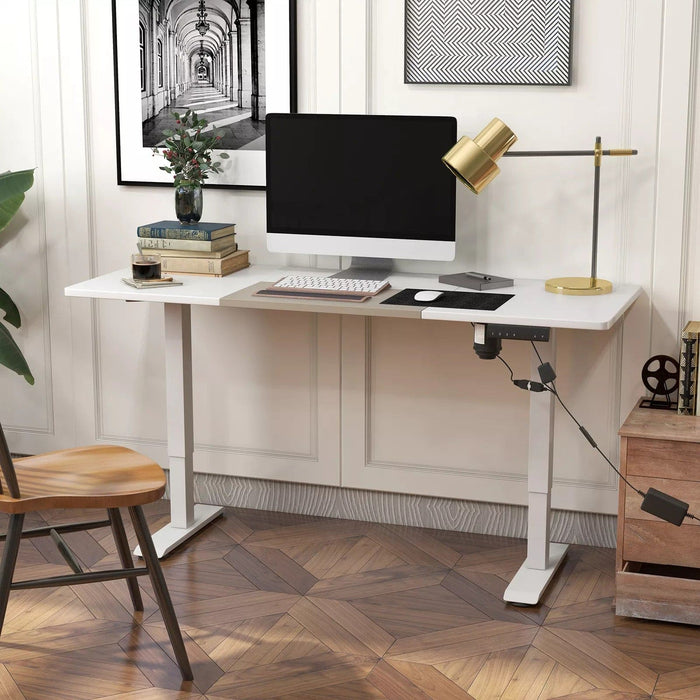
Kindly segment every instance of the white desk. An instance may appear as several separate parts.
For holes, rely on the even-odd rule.
[[[633,285],[617,285],[612,294],[588,297],[563,296],[545,292],[543,280],[516,280],[515,287],[493,290],[497,293],[512,293],[516,295],[496,311],[461,310],[408,306],[381,305],[381,301],[403,287],[454,290],[453,286],[439,284],[435,275],[394,274],[389,277],[392,288],[362,304],[330,301],[315,301],[254,296],[254,290],[293,272],[323,275],[328,271],[253,266],[223,278],[180,275],[183,286],[138,290],[125,285],[120,278],[130,276],[130,269],[120,270],[65,288],[66,296],[156,302],[163,303],[165,321],[168,465],[170,473],[171,523],[153,535],[158,557],[164,556],[221,513],[221,507],[193,503],[193,450],[191,335],[190,313],[192,305],[227,306],[370,316],[387,316],[462,322],[543,326],[551,328],[550,342],[539,346],[543,360],[554,364],[555,328],[605,330],[614,326],[639,295],[640,287]],[[530,393],[528,480],[528,556],[504,594],[505,601],[535,605],[564,557],[568,545],[550,542],[550,501],[552,474],[554,399],[550,392]],[[533,379],[540,361],[532,351]]]

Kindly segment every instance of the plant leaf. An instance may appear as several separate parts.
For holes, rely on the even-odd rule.
[[[21,325],[21,320],[18,308],[10,297],[4,290],[0,289],[0,308],[4,313],[4,320],[18,329]]]
[[[20,194],[13,197],[10,197],[0,202],[0,231],[5,229],[19,209],[24,199],[24,194]]]
[[[0,174],[0,201],[26,192],[33,184],[33,169],[26,170],[13,172],[10,171]]]
[[[24,192],[28,190],[33,184],[33,169],[14,172],[8,172],[0,174],[0,231],[2,231],[10,222],[20,207],[24,199]]]
[[[22,353],[4,324],[0,323],[0,364],[4,365],[18,374],[23,376],[30,385],[33,385],[35,380]]]

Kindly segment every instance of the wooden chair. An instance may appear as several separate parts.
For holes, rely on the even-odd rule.
[[[139,453],[123,447],[102,445],[63,450],[12,460],[3,431],[0,425],[0,464],[2,475],[0,486],[0,512],[9,514],[9,527],[6,535],[0,536],[5,542],[0,569],[0,634],[4,622],[10,590],[81,584],[125,578],[135,611],[143,611],[143,604],[136,577],[147,574],[150,578],[177,662],[184,680],[192,680],[192,673],[180,630],[142,508],[144,504],[158,500],[164,493],[166,481],[164,473],[160,466]],[[13,582],[13,575],[21,539],[47,535],[53,538],[74,574],[32,580]],[[122,568],[103,571],[85,571],[60,534],[111,526]],[[38,528],[22,532],[25,513],[53,508],[106,508],[108,516],[106,520]],[[119,508],[128,507],[146,568],[134,568]]]

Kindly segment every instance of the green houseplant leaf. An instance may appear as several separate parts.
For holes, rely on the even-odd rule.
[[[0,231],[5,229],[19,209],[24,199],[24,193],[33,185],[33,169],[14,172],[7,172],[0,174]],[[0,322],[0,364],[5,366],[24,377],[29,384],[34,385],[34,378],[21,351],[4,323]],[[19,311],[11,298],[4,290],[0,289],[0,309],[4,314],[4,320],[16,328],[20,328],[21,322]]]
[[[0,311],[4,312],[4,320],[16,328],[19,328],[21,324],[19,310],[10,297],[5,291],[0,288]]]
[[[13,172],[7,172],[0,174],[0,231],[4,230],[20,207],[24,199],[24,194],[33,184],[33,170],[28,170]]]
[[[0,364],[4,365],[18,374],[22,375],[29,384],[34,385],[34,378],[24,357],[20,349],[15,342],[7,328],[0,322]]]

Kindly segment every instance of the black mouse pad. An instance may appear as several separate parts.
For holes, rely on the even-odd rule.
[[[385,304],[442,308],[471,309],[492,311],[497,309],[515,295],[511,294],[503,294],[480,292],[444,291],[441,297],[432,302],[416,301],[414,297],[416,293],[423,290],[417,289],[404,289],[380,303]]]

